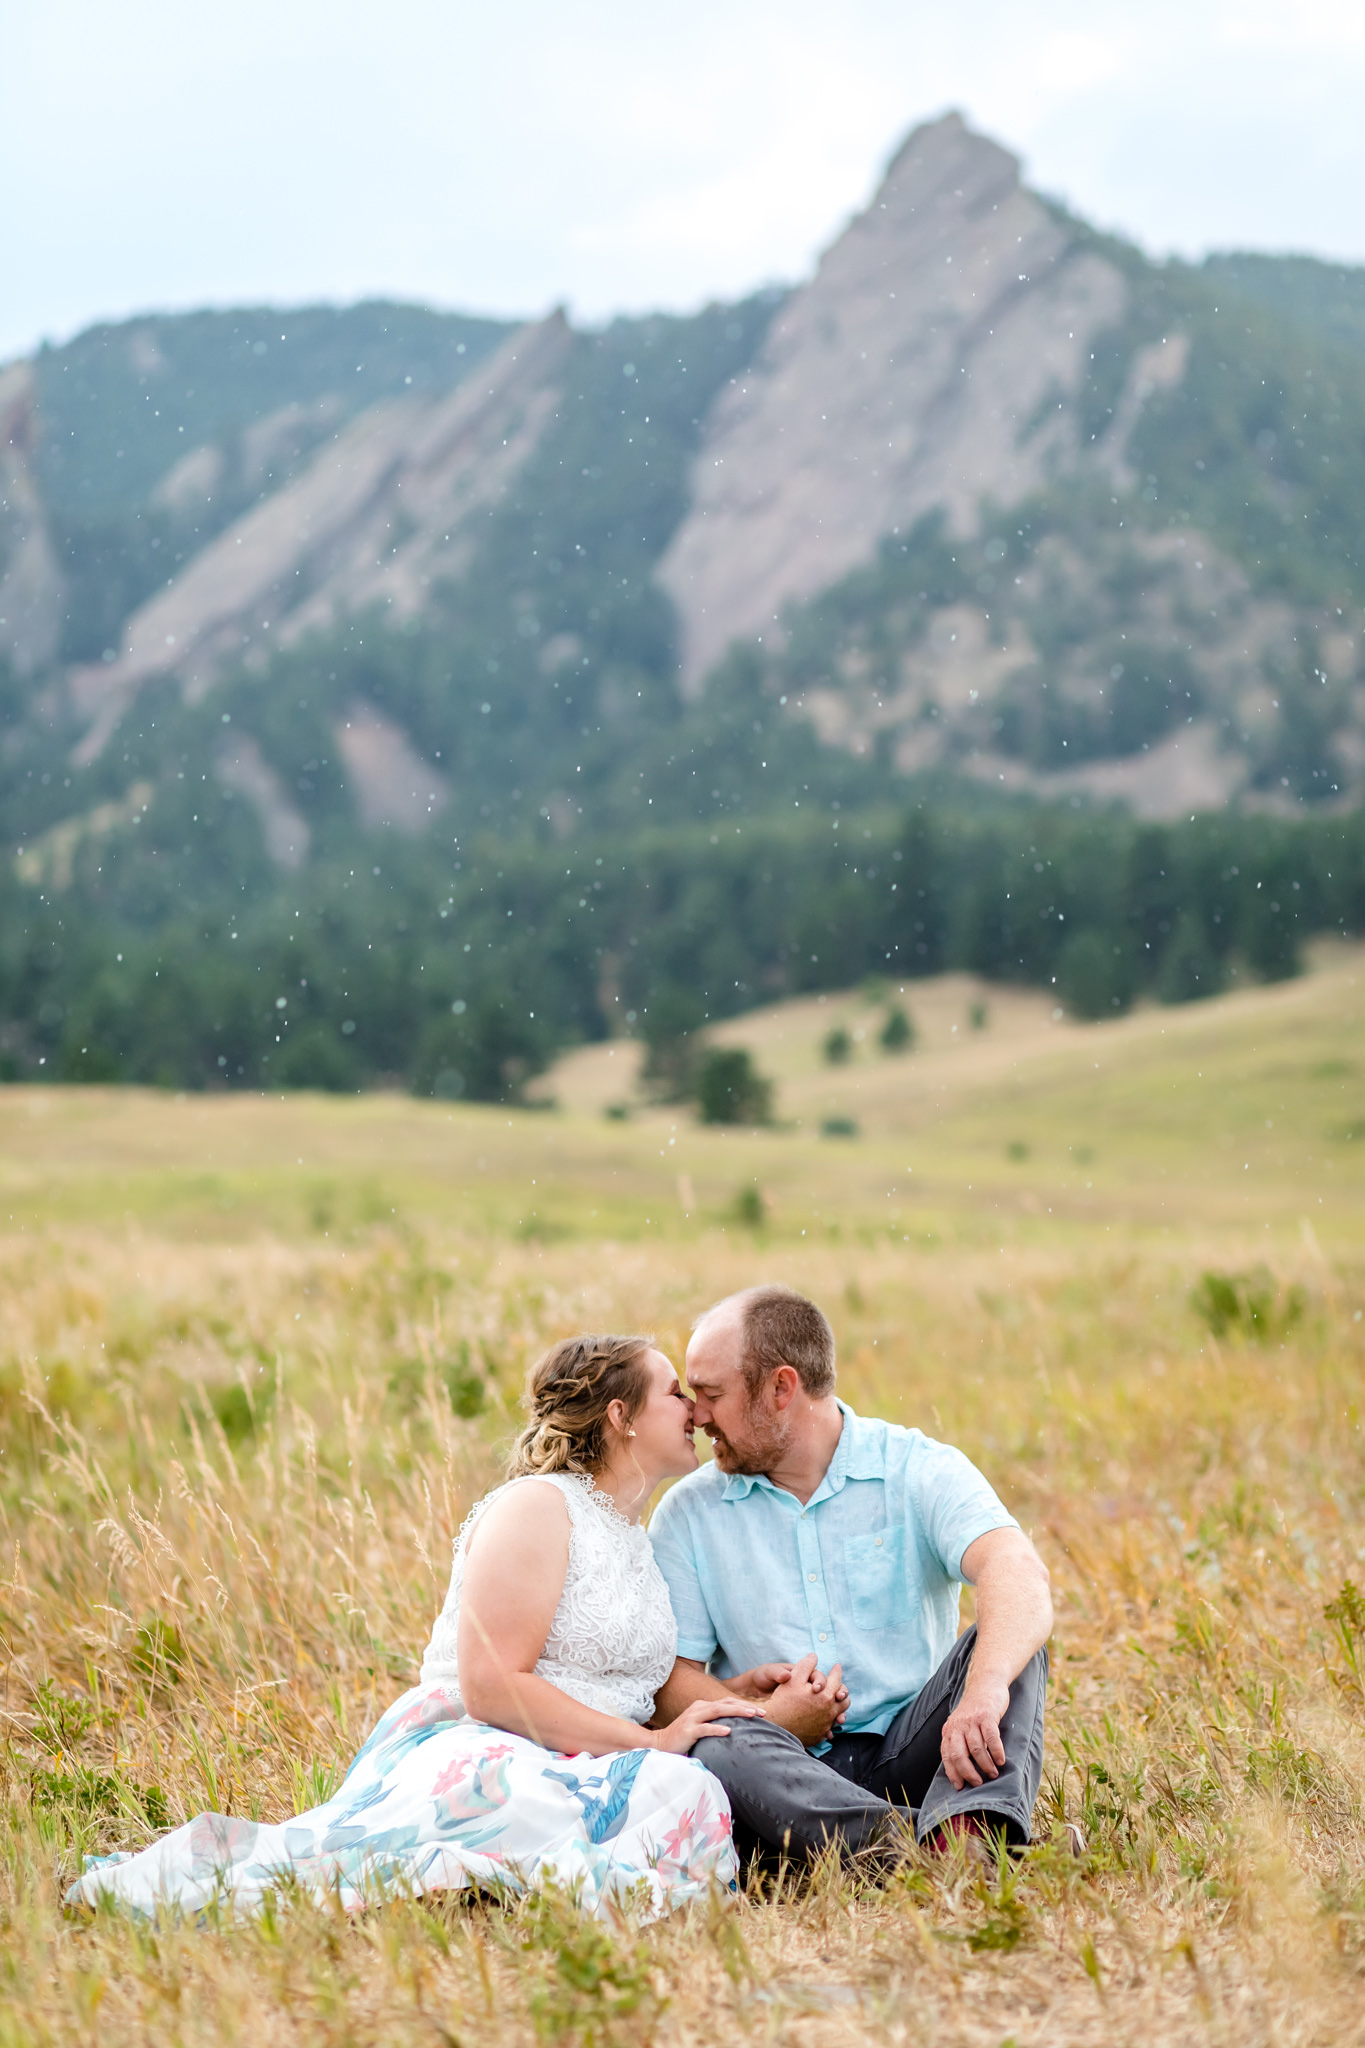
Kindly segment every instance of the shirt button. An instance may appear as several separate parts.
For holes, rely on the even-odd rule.
[[[875,1539],[875,1547],[881,1547],[883,1539],[880,1536]]]
[[[811,1572],[808,1577],[812,1583],[817,1582],[818,1576],[817,1572]]]
[[[818,1640],[823,1643],[827,1640],[827,1636],[825,1632],[820,1632]]]

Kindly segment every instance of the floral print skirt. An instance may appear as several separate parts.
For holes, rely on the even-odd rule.
[[[332,1799],[283,1823],[270,1825],[213,1813],[202,1814],[138,1853],[91,1858],[66,1897],[71,1906],[117,1899],[145,1916],[170,1907],[194,1914],[218,1901],[249,1913],[278,1885],[293,1882],[315,1897],[337,1896],[347,1910],[357,1910],[381,1896],[473,1887],[507,1895],[550,1881],[571,1891],[585,1911],[603,1915],[615,1903],[628,1903],[653,1918],[736,1878],[730,1810],[722,1785],[700,1764],[687,1757],[642,1748],[601,1756],[559,1754],[466,1717],[454,1689],[435,1681],[409,1690],[384,1713]]]

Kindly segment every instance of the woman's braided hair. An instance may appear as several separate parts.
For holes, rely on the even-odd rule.
[[[613,1401],[622,1401],[628,1419],[638,1412],[648,1394],[643,1362],[654,1341],[646,1336],[583,1335],[556,1343],[530,1370],[526,1396],[530,1422],[515,1442],[508,1465],[508,1478],[560,1471],[592,1475],[605,1464],[607,1449],[607,1411]]]

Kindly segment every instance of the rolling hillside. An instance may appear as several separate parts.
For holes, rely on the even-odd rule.
[[[892,1058],[875,1047],[879,1010],[857,991],[777,1005],[721,1027],[720,1040],[747,1046],[776,1084],[777,1127],[763,1131],[701,1126],[686,1105],[650,1105],[632,1085],[639,1049],[624,1041],[575,1050],[543,1078],[537,1092],[558,1106],[538,1113],[371,1094],[350,1104],[313,1096],[199,1099],[121,1090],[12,1089],[0,1093],[0,1196],[14,1228],[114,1214],[183,1237],[233,1240],[260,1230],[336,1234],[398,1221],[507,1233],[537,1244],[566,1237],[644,1239],[725,1231],[788,1245],[848,1237],[921,1251],[943,1242],[1012,1248],[1074,1240],[1103,1246],[1109,1232],[1159,1240],[1174,1229],[1224,1238],[1234,1260],[1300,1240],[1305,1222],[1326,1244],[1353,1253],[1365,1224],[1365,955],[1360,947],[1320,949],[1302,981],[1234,994],[1177,1012],[1153,1006],[1111,1023],[1079,1023],[1033,992],[947,975],[904,990],[922,1038],[918,1051]],[[824,1035],[840,1022],[856,1037],[853,1063],[833,1070],[819,1054]],[[627,1121],[604,1117],[608,1102],[634,1102]],[[833,1117],[857,1134],[822,1134]],[[758,1211],[739,1206],[756,1189]]]

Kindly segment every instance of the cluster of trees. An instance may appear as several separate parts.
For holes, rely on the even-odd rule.
[[[652,1073],[695,1090],[688,1064],[706,1024],[786,994],[849,986],[873,974],[904,980],[961,967],[994,979],[1054,987],[1065,1006],[1086,1017],[1117,1015],[1142,994],[1177,1003],[1213,993],[1238,979],[1290,976],[1309,934],[1365,932],[1365,816],[1287,821],[1228,813],[1160,827],[1119,814],[1024,806],[986,815],[919,804],[902,811],[814,810],[707,831],[705,824],[642,830],[551,856],[542,842],[443,853],[428,843],[387,846],[384,860],[309,872],[288,895],[147,928],[107,917],[81,893],[38,897],[12,880],[0,885],[0,1054],[8,1077],[144,1081],[183,1087],[315,1087],[348,1090],[384,1082],[439,1096],[509,1101],[564,1043],[628,1031],[647,1040]]]
[[[884,1053],[898,1054],[912,1050],[918,1035],[912,1020],[902,1004],[889,1002],[876,1036],[876,1041]],[[821,1050],[826,1063],[835,1066],[845,1065],[854,1058],[855,1038],[845,1025],[835,1025],[824,1037]]]

